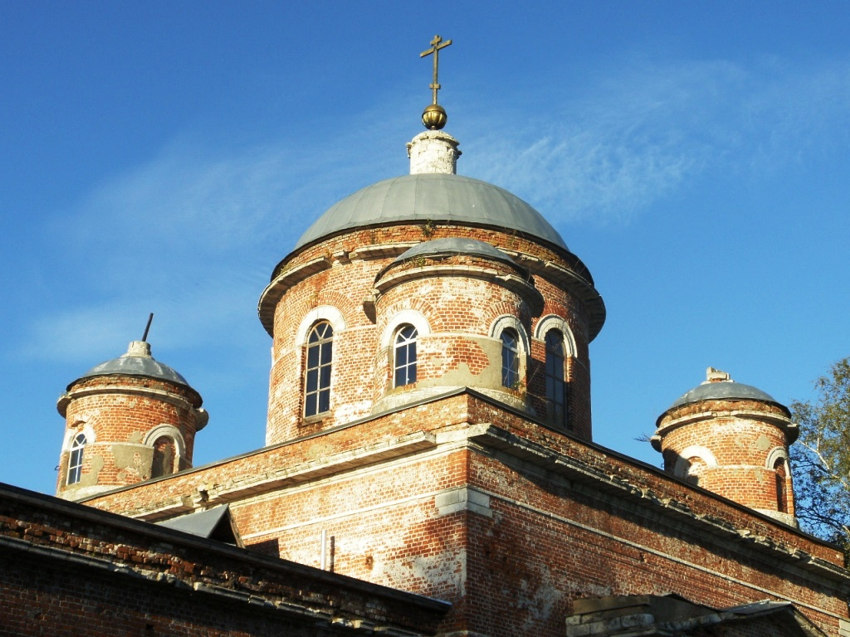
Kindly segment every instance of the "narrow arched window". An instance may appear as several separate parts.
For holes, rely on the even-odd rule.
[[[154,442],[153,449],[153,458],[151,472],[151,477],[153,478],[171,475],[174,471],[175,455],[175,443],[169,436],[161,436]]]
[[[394,341],[394,386],[398,387],[415,383],[417,375],[417,339],[418,333],[415,327],[409,324],[401,326],[397,331]]]
[[[516,389],[519,383],[519,339],[516,331],[512,329],[505,329],[501,333],[502,384],[503,386]]]
[[[784,459],[779,458],[774,465],[776,491],[777,511],[783,513],[787,513],[788,511],[787,490],[786,481],[787,479]]]
[[[566,425],[567,405],[567,400],[565,376],[565,357],[564,338],[561,332],[553,329],[546,333],[545,342],[546,357],[545,362],[545,389],[547,405],[547,415],[550,422],[556,425]]]
[[[81,478],[83,462],[84,448],[87,441],[86,437],[83,433],[79,433],[74,438],[70,449],[70,453],[67,477],[67,485],[79,483]]]
[[[329,411],[330,407],[330,392],[332,361],[333,330],[329,322],[323,321],[313,325],[308,335],[306,353],[304,411],[305,418]]]

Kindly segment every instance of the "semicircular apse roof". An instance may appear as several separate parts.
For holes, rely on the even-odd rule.
[[[515,266],[516,264],[510,256],[490,244],[479,240],[460,237],[449,237],[422,242],[410,248],[394,259],[394,264],[417,257],[430,256],[438,256],[452,254],[475,255],[506,262]]]
[[[345,198],[326,211],[302,236],[296,245],[296,249],[337,232],[373,225],[412,222],[416,223],[448,221],[513,230],[541,239],[565,249],[566,245],[557,230],[534,208],[508,191],[483,181],[457,175],[436,173],[407,175],[382,181],[362,189]]]

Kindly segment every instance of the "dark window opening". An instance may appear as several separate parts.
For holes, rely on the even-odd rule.
[[[84,434],[80,433],[73,438],[69,460],[67,480],[68,485],[79,483],[81,479],[84,451],[87,440]]]
[[[417,339],[418,333],[415,327],[411,325],[404,325],[398,329],[394,342],[394,386],[398,387],[408,385],[416,382],[417,374]]]
[[[557,330],[551,330],[546,333],[545,340],[546,357],[545,362],[545,394],[547,403],[548,419],[552,424],[562,426],[567,425],[567,385],[565,379],[565,355],[564,338],[561,332]]]
[[[319,322],[311,329],[307,340],[305,378],[305,393],[304,416],[308,417],[320,414],[330,410],[330,392],[332,360],[333,330],[329,322]]]
[[[176,454],[174,441],[169,436],[162,436],[155,441],[153,447],[153,458],[151,472],[151,477],[153,478],[171,475],[174,471],[175,458]]]
[[[501,332],[502,352],[502,385],[509,388],[516,389],[519,383],[519,339],[516,331],[512,329],[506,329]]]

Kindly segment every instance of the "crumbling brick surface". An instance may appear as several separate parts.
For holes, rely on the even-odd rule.
[[[561,635],[572,599],[602,595],[676,592],[695,602],[722,607],[769,598],[789,600],[830,634],[846,611],[847,576],[838,550],[724,499],[673,478],[660,471],[545,426],[474,392],[464,391],[300,441],[277,446],[202,469],[91,499],[91,505],[135,515],[169,515],[169,505],[197,502],[202,489],[209,504],[229,502],[245,543],[265,550],[276,544],[281,556],[308,565],[321,566],[381,584],[444,599],[454,604],[440,630],[475,630],[488,635]],[[459,505],[442,504],[453,493]]]

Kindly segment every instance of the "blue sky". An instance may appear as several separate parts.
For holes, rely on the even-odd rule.
[[[436,32],[455,43],[441,55],[441,101],[450,115],[446,130],[462,142],[458,173],[491,181],[526,199],[546,216],[589,267],[609,310],[606,325],[591,347],[595,441],[656,465],[661,458],[639,437],[653,432],[655,419],[674,399],[702,380],[709,364],[786,402],[810,397],[814,379],[849,352],[850,278],[850,5],[845,2],[553,2],[549,3],[255,2],[57,2],[0,0],[0,246],[3,303],[0,346],[5,381],[0,386],[4,442],[0,480],[51,494],[64,424],[54,405],[65,386],[96,364],[124,353],[129,340],[141,338],[148,312],[156,313],[150,336],[154,356],[182,373],[203,396],[212,420],[196,440],[195,465],[258,448],[263,443],[271,341],[256,317],[256,302],[275,264],[287,254],[308,224],[337,200],[367,184],[408,171],[404,144],[421,130],[419,115],[430,99],[430,61],[418,58]]]

